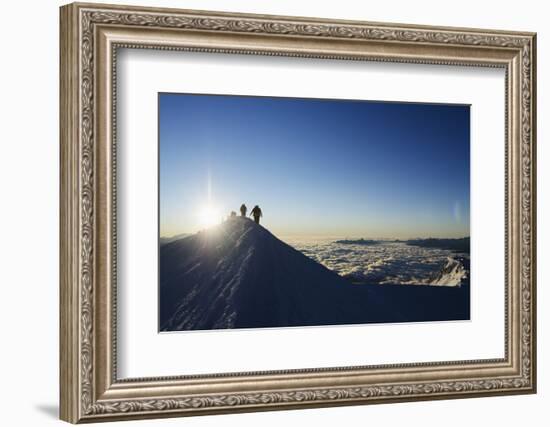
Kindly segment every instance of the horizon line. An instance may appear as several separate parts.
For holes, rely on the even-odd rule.
[[[279,234],[274,232],[268,228],[264,227],[273,234],[280,238],[301,238],[340,239],[354,239],[358,240],[362,239],[385,240],[403,240],[426,239],[459,239],[470,238],[471,234],[462,235],[455,237],[447,235],[410,235],[409,237],[387,236],[370,236],[365,234],[357,235],[311,233],[303,234],[299,233],[295,234],[285,234],[287,233]],[[191,232],[180,232],[169,235],[162,235],[158,233],[158,239],[167,238],[168,239],[183,235],[190,236],[204,231],[222,224],[221,223],[211,227],[207,227]]]

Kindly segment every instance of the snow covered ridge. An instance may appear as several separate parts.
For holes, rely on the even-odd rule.
[[[263,227],[246,218],[235,217],[220,225],[160,246],[159,318],[161,331],[172,331],[241,328],[326,325],[469,319],[469,286],[404,286],[396,281],[390,286],[366,284],[358,285],[332,268],[328,268],[309,254],[305,254],[280,240]],[[409,251],[435,251],[393,242],[376,246],[359,245],[364,252],[374,248],[396,255],[396,245]],[[342,245],[332,243],[316,251],[317,255],[341,256],[344,261],[351,252],[344,253]],[[460,268],[452,264],[444,272],[458,278]],[[447,276],[441,276],[438,280],[448,282]],[[375,269],[374,262],[369,267]]]
[[[162,246],[166,244],[183,238],[188,236],[190,234],[183,233],[181,234],[180,234],[168,237],[160,237],[159,242],[160,246]]]
[[[467,283],[469,272],[469,268],[466,268],[466,265],[469,265],[469,260],[463,257],[448,257],[446,264],[436,277],[429,283],[433,285],[452,286],[461,286]]]

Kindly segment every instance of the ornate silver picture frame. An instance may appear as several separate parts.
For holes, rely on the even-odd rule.
[[[60,122],[61,149],[60,292],[60,418],[72,423],[254,411],[529,393],[536,392],[536,190],[535,149],[536,37],[533,33],[329,20],[76,3],[61,7]],[[117,375],[117,301],[116,116],[117,52],[123,48],[308,58],[456,66],[493,67],[503,69],[506,77],[502,95],[505,99],[505,175],[501,177],[505,185],[504,274],[504,358],[441,362],[348,366],[165,377],[120,379]]]

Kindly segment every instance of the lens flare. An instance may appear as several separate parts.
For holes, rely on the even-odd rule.
[[[220,224],[222,215],[218,208],[212,205],[204,205],[199,211],[199,223],[201,227],[205,228]]]

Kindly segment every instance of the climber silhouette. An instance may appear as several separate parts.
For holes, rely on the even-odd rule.
[[[260,223],[260,217],[263,217],[262,212],[259,206],[257,204],[252,210],[250,215],[254,217],[254,221],[258,224]]]
[[[245,204],[242,204],[240,208],[240,212],[242,217],[245,217],[246,216],[247,208]]]

